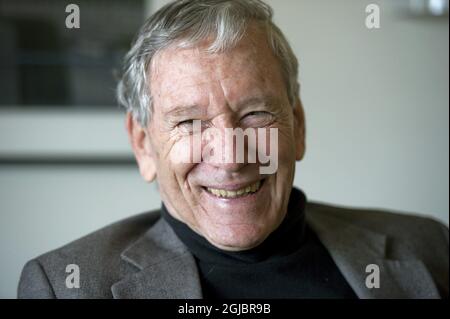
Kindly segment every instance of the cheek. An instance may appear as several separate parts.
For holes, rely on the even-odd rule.
[[[263,143],[258,143],[258,153],[261,155],[266,156],[272,161],[276,161],[278,168],[282,169],[287,166],[290,167],[290,163],[295,161],[295,140],[294,133],[292,127],[286,126],[274,126],[269,129],[265,129],[265,131]]]
[[[296,139],[295,135],[294,122],[292,117],[288,116],[284,116],[283,120],[278,127],[278,132],[279,150],[280,156],[289,157],[295,157],[295,145]]]
[[[188,174],[192,169],[196,163],[192,163],[191,154],[190,137],[182,137],[175,140],[168,140],[164,143],[163,150],[159,159],[160,164],[157,172],[159,181],[163,188],[166,183],[171,185],[172,191],[179,190],[183,191],[182,187],[187,186],[187,178]]]
[[[295,163],[295,138],[292,131],[287,130],[279,130],[279,137],[278,152],[280,161],[294,161]]]
[[[191,149],[190,144],[188,138],[181,138],[175,142],[173,142],[173,144],[167,154],[169,162],[174,164],[175,165],[182,164],[186,164],[190,163],[191,155]]]

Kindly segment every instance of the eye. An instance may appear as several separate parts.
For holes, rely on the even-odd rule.
[[[187,119],[189,120],[184,120],[178,123],[177,126],[192,126],[194,121],[193,119]]]
[[[241,122],[245,125],[251,127],[260,127],[268,125],[273,121],[273,115],[270,113],[266,111],[253,111],[248,113],[242,118]]]
[[[190,134],[194,132],[201,131],[204,126],[204,121],[196,119],[186,119],[188,120],[183,120],[177,123],[175,127],[181,132],[184,133],[188,133]]]
[[[255,116],[270,115],[270,113],[263,111],[252,111],[254,112],[250,112],[245,115],[245,117],[250,116]]]

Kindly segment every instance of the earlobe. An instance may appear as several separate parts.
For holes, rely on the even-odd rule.
[[[296,160],[301,161],[305,155],[306,147],[306,128],[304,112],[302,103],[300,99],[301,98],[297,98],[293,111],[294,115],[294,125],[296,144],[295,142],[296,151],[295,149],[296,155]]]
[[[154,154],[149,136],[146,130],[133,118],[132,114],[128,113],[126,119],[126,127],[128,134],[129,140],[133,150],[139,169],[141,175],[145,181],[149,182],[153,182],[156,178],[156,164]]]

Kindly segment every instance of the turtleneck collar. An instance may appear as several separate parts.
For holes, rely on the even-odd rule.
[[[192,230],[184,223],[179,221],[170,215],[163,203],[161,211],[163,218],[167,221],[181,241],[185,244],[193,255],[199,260],[203,262],[209,262],[219,264],[247,264],[263,262],[276,258],[286,256],[298,250],[304,238],[305,226],[305,217],[304,210],[306,202],[306,197],[302,191],[292,187],[286,215],[280,226],[267,237],[266,240],[256,247],[248,250],[236,252],[225,251],[214,246],[203,237]]]

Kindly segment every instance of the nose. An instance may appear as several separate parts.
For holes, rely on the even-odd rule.
[[[235,173],[240,171],[248,164],[246,163],[224,163],[208,162],[208,163],[216,168],[217,168],[230,173]]]
[[[248,153],[248,142],[245,138],[238,142],[238,138],[236,135],[239,129],[230,119],[223,119],[216,122],[214,126],[209,128],[202,133],[202,161],[217,168],[231,173],[239,171],[249,163]]]

